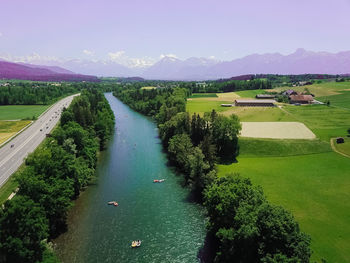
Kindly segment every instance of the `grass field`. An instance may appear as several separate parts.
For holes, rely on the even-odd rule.
[[[256,95],[265,93],[265,90],[246,90],[244,91],[239,91],[235,92],[237,95],[243,98],[255,98]]]
[[[244,142],[242,145],[242,157],[238,157],[238,162],[231,165],[219,165],[219,176],[231,172],[238,172],[242,175],[251,178],[254,183],[262,186],[267,197],[270,201],[276,204],[281,205],[292,212],[301,226],[302,230],[311,235],[312,239],[312,248],[314,251],[313,260],[319,260],[324,257],[328,262],[350,262],[350,252],[349,248],[350,240],[350,226],[349,222],[350,214],[350,178],[349,174],[350,168],[350,159],[333,152],[307,155],[280,157],[254,157],[252,158],[244,157],[244,151],[251,154],[253,151],[252,147],[267,143],[265,142],[257,142],[257,145],[244,146]],[[319,142],[325,150],[329,150],[320,140]],[[312,144],[307,147],[311,150]],[[277,147],[281,147],[279,143]],[[250,150],[246,149],[250,146]]]
[[[301,155],[314,154],[328,152],[332,152],[330,145],[326,142],[318,140],[307,140],[277,139],[269,139],[247,138],[241,137],[239,140],[239,144],[240,148],[239,153],[239,157],[273,157],[290,156]]]
[[[47,109],[50,105],[13,105],[9,106],[0,106],[0,120],[11,120],[28,119],[32,119],[33,116],[37,117]]]
[[[316,134],[316,136],[322,140],[329,141],[332,137],[346,136],[347,130],[350,126],[350,111],[346,109],[337,108],[333,107],[328,107],[324,105],[310,105],[301,107],[291,106],[285,106],[284,109],[291,114],[296,121],[302,122],[310,129]]]
[[[31,122],[26,120],[22,120],[20,121],[0,121],[0,144],[1,144],[14,135],[23,128]]]
[[[204,112],[209,112],[213,110],[213,109],[218,112],[222,112],[231,109],[228,107],[222,107],[221,104],[226,103],[233,103],[229,101],[211,101],[200,99],[190,99],[192,100],[188,100],[186,106],[186,110],[191,114],[196,113],[202,115],[203,115]]]
[[[291,115],[281,110],[280,108],[276,107],[229,107],[231,108],[226,108],[226,111],[223,111],[222,114],[228,116],[232,114],[236,114],[240,119],[241,121],[248,122],[260,122],[289,121],[296,121],[296,119]]]
[[[147,86],[140,88],[143,89],[148,90],[152,89],[156,89],[156,87],[152,86]]]
[[[350,92],[349,90],[347,91],[341,91],[341,94],[330,96],[319,97],[318,99],[323,102],[328,100],[330,101],[330,105],[332,106],[349,109],[350,111]]]

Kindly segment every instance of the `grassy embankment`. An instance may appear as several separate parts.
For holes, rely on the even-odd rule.
[[[330,100],[332,106],[318,105],[300,106],[300,107],[284,105],[283,109],[275,108],[221,108],[218,112],[227,115],[234,113],[238,115],[242,121],[297,121],[302,122],[315,133],[318,139],[314,140],[281,140],[240,138],[240,155],[237,163],[219,166],[219,175],[237,171],[244,176],[250,177],[254,183],[262,186],[269,200],[274,203],[281,205],[293,212],[303,231],[311,235],[313,253],[312,260],[319,261],[323,258],[330,262],[350,262],[350,251],[347,246],[350,242],[350,226],[348,222],[350,215],[350,173],[350,159],[333,152],[329,144],[330,138],[341,136],[346,137],[346,131],[350,126],[350,82],[338,83],[332,82],[312,85],[306,87],[321,101]],[[220,104],[227,101],[216,101],[216,104],[205,103],[205,98],[188,101],[186,109],[190,112],[202,112],[220,109]],[[236,96],[253,98],[257,94],[253,91],[244,91],[233,94]],[[339,151],[350,152],[350,142],[347,138],[345,144],[335,145]],[[299,91],[304,91],[305,87],[295,87]],[[278,88],[277,90],[284,90],[288,88]]]
[[[14,179],[14,176],[11,176],[7,182],[0,188],[0,205],[1,205],[8,199],[12,192],[17,188],[18,184]]]

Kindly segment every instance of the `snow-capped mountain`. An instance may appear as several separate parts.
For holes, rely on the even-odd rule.
[[[222,61],[206,58],[199,58],[193,57],[183,60],[177,58],[173,56],[164,56],[159,61],[148,67],[128,67],[111,60],[85,60],[77,59],[62,61],[55,60],[49,61],[37,61],[33,64],[47,65],[47,69],[54,71],[56,70],[51,66],[59,66],[55,72],[69,74],[74,72],[84,74],[102,76],[131,77],[139,76],[148,79],[173,80],[202,80],[217,79],[249,74],[304,74],[308,73],[315,74],[346,74],[350,73],[350,51],[336,53],[308,51],[300,48],[293,53],[288,55],[283,55],[278,53],[254,54],[230,61]],[[44,68],[43,65],[38,67]]]

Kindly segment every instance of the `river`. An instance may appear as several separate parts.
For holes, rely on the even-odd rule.
[[[106,97],[116,117],[115,135],[109,143],[106,151],[101,154],[97,169],[97,183],[88,187],[75,202],[74,207],[70,210],[68,218],[68,231],[54,241],[55,252],[62,262],[169,262],[199,262],[197,255],[199,250],[203,245],[206,233],[205,228],[206,221],[203,208],[199,205],[189,201],[189,190],[181,186],[182,178],[174,173],[167,165],[167,160],[162,148],[155,122],[132,110],[114,97],[111,93],[106,93]],[[132,249],[130,245],[132,240],[142,239],[141,247]],[[115,199],[120,205],[115,207],[106,203]],[[153,183],[153,179],[163,179],[167,179],[162,183]]]

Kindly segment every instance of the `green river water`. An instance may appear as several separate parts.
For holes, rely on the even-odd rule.
[[[182,178],[174,174],[168,166],[166,157],[162,150],[156,126],[151,120],[135,112],[115,98],[109,92],[106,96],[116,117],[116,124],[115,135],[111,140],[106,151],[101,154],[97,172],[98,179],[96,184],[89,187],[79,198],[69,213],[68,224],[68,231],[55,240],[54,247],[56,253],[62,262],[132,262],[199,262],[198,252],[203,245],[206,233],[205,228],[206,221],[203,208],[199,205],[189,201],[189,191],[181,186]],[[142,239],[142,247],[130,249],[131,240]],[[107,205],[110,200],[115,200],[119,203],[118,207]],[[153,179],[162,179],[166,179],[164,183],[153,183]]]

